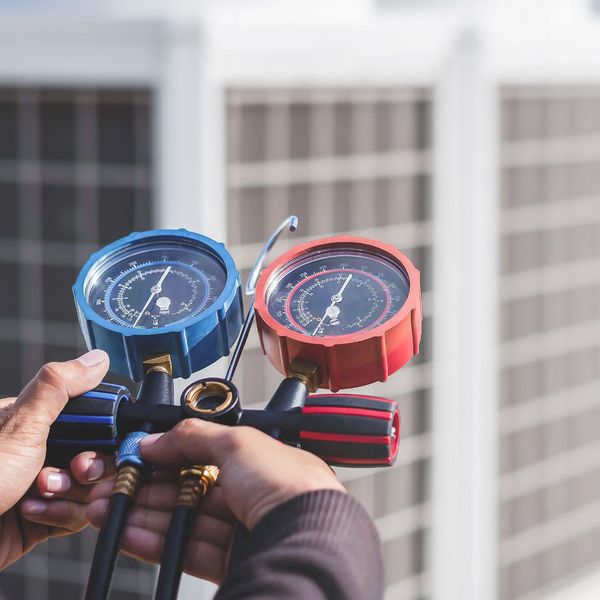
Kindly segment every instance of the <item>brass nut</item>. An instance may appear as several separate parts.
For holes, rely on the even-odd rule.
[[[303,383],[309,390],[312,393],[316,392],[321,382],[321,378],[318,366],[307,361],[302,360],[298,358],[294,358],[287,369],[287,373],[288,377],[297,379]]]
[[[228,408],[233,401],[234,397],[231,388],[222,382],[213,380],[199,382],[195,385],[190,387],[186,392],[184,400],[186,407],[191,411],[201,414],[216,414]],[[202,400],[206,398],[215,396],[223,399],[223,402],[214,408],[201,408],[200,405]]]
[[[216,485],[218,477],[220,472],[218,467],[214,465],[205,465],[204,468],[204,475],[203,473],[204,478],[210,482],[210,485]]]
[[[163,372],[170,376],[173,374],[172,362],[169,354],[163,354],[154,356],[146,357],[143,361],[144,373],[147,374],[151,372]]]

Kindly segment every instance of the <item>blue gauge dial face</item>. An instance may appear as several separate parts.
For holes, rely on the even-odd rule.
[[[148,242],[122,250],[102,261],[91,270],[84,287],[87,302],[97,314],[109,322],[136,329],[156,329],[179,323],[198,315],[210,307],[224,290],[227,274],[221,261],[209,251],[188,243]]]

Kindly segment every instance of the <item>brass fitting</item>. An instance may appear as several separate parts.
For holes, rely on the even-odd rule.
[[[144,372],[147,376],[148,373],[157,371],[166,373],[167,375],[172,376],[173,372],[172,363],[171,358],[169,354],[163,354],[161,355],[151,356],[144,359],[143,362]]]
[[[118,470],[112,494],[120,493],[125,494],[133,498],[136,494],[141,482],[141,471],[137,467],[130,465],[122,467],[119,471]]]
[[[206,494],[211,487],[215,485],[219,474],[219,468],[213,465],[194,465],[180,469],[180,487],[176,505],[185,506],[195,509],[197,509],[200,501]]]
[[[290,364],[287,373],[288,377],[297,379],[303,383],[308,389],[312,393],[316,392],[319,386],[321,379],[318,366],[312,363],[296,358],[294,358]]]
[[[201,381],[187,389],[185,393],[184,402],[188,409],[201,415],[207,415],[219,413],[229,407],[234,399],[232,390],[224,382],[213,380]],[[202,400],[209,397],[215,397],[223,400],[218,406],[207,408],[201,408]]]

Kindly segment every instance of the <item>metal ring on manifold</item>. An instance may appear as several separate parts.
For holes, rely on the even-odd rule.
[[[219,413],[227,409],[233,403],[235,396],[230,386],[223,382],[214,380],[201,381],[187,389],[184,398],[185,405],[192,412],[203,414],[214,414]],[[208,408],[202,408],[198,405],[204,400],[210,397],[219,397],[224,400],[219,406]]]

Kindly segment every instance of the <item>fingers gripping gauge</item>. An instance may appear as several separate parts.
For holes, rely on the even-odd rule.
[[[377,381],[384,381],[418,352],[421,335],[422,312],[419,273],[407,257],[391,245],[353,236],[339,236],[299,245],[277,259],[262,274],[256,289],[256,319],[262,349],[276,368],[285,375],[290,375],[290,366],[296,358],[318,366],[320,385],[333,391],[365,385]]]
[[[80,324],[88,347],[106,350],[111,357],[111,371],[138,381],[143,377],[143,361],[153,356],[168,354],[171,359],[174,377],[185,377],[227,355],[241,328],[242,314],[240,279],[232,259],[223,245],[204,236],[181,229],[177,230],[156,230],[132,234],[109,245],[92,255],[82,269],[73,288]]]

